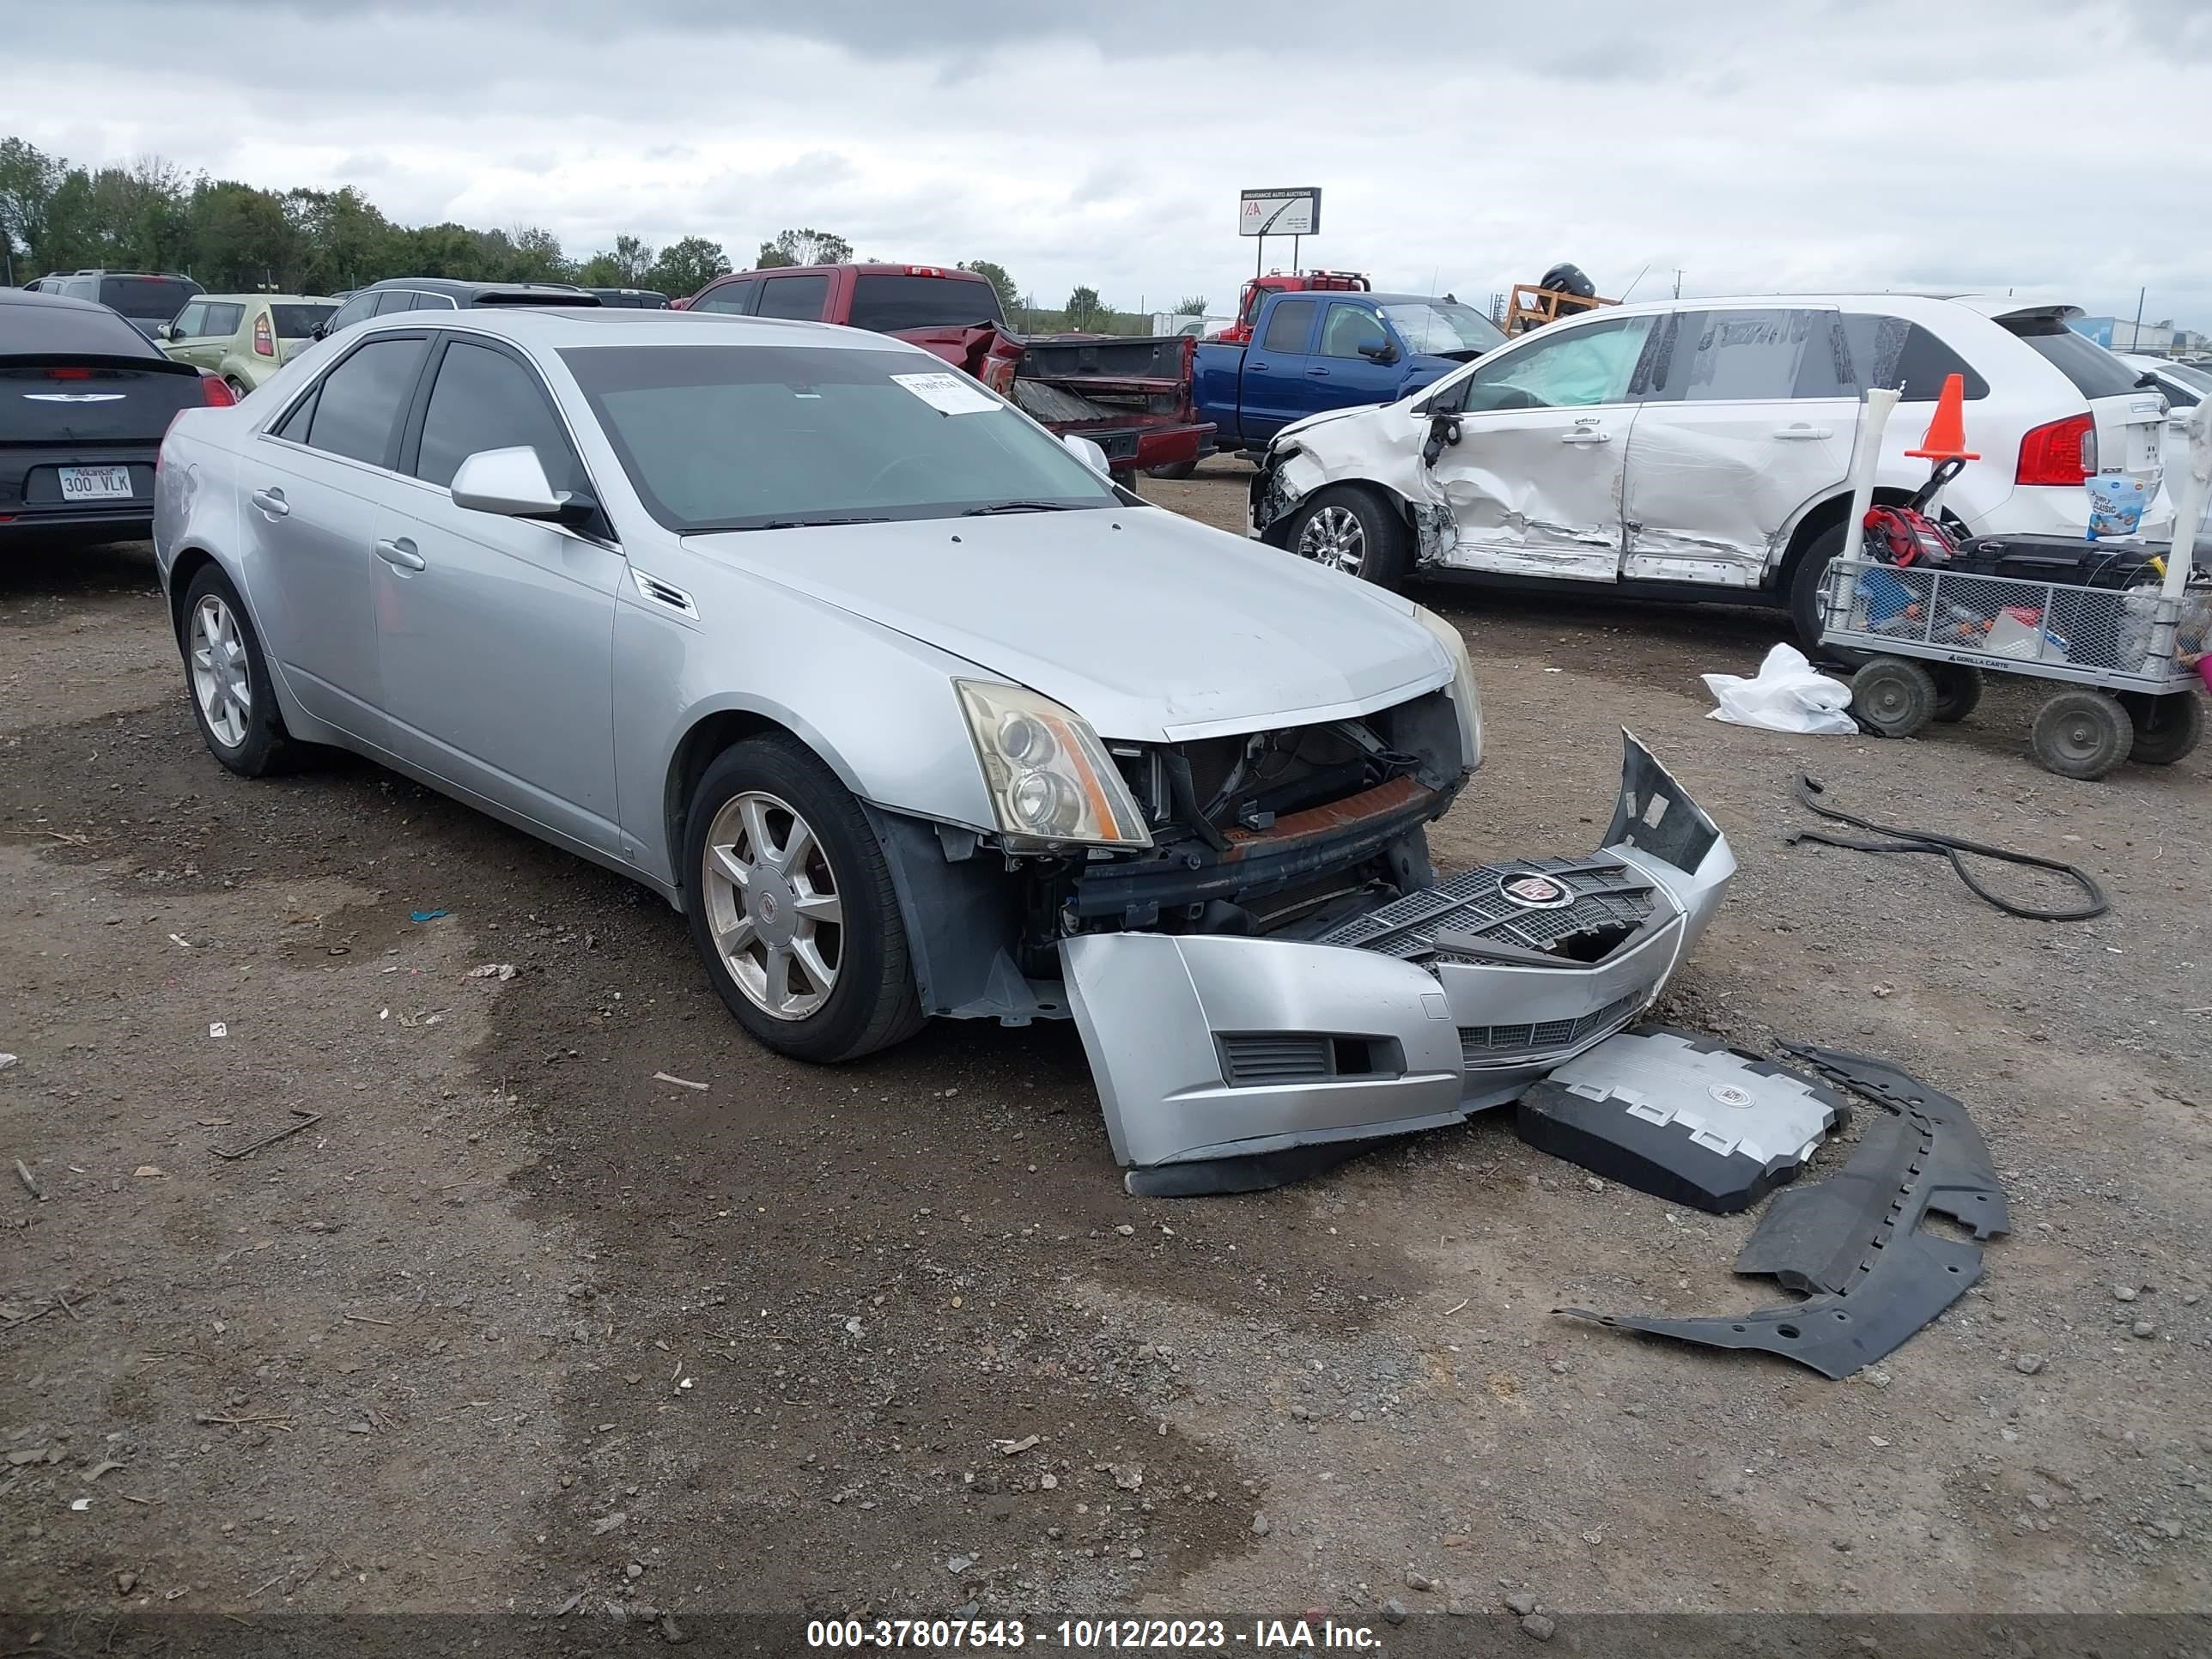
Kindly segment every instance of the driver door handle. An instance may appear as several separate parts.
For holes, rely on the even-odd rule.
[[[1328,378],[1332,373],[1328,368],[1319,366],[1311,366],[1305,371],[1310,377]]]
[[[1570,444],[1603,444],[1610,441],[1610,434],[1599,428],[1577,425],[1561,435],[1560,442]]]
[[[376,541],[374,550],[378,556],[395,567],[411,571],[420,571],[427,568],[427,562],[417,552],[411,540],[403,538]]]
[[[273,518],[280,518],[289,514],[289,509],[282,488],[272,488],[253,491],[250,498],[252,507]]]
[[[1830,428],[1813,426],[1802,422],[1774,430],[1771,434],[1775,439],[1801,441],[1829,439],[1832,434]]]

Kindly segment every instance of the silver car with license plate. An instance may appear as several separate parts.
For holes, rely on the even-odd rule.
[[[763,319],[552,308],[381,317],[302,352],[243,406],[180,418],[164,447],[155,544],[201,728],[217,760],[252,776],[312,743],[349,748],[653,888],[684,915],[714,986],[749,1032],[786,1054],[836,1062],[895,1043],[932,1016],[1079,1022],[1120,1160],[1158,1190],[1248,1184],[1267,1155],[1424,1127],[1510,1098],[1527,1079],[1633,1018],[1696,939],[1733,867],[1712,823],[1632,739],[1622,803],[1603,853],[1510,861],[1437,881],[1424,835],[1480,765],[1481,723],[1474,678],[1457,630],[1404,599],[1147,507],[1023,414],[920,349],[860,331]]]

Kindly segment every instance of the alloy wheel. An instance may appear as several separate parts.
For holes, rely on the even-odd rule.
[[[836,985],[842,959],[843,918],[836,875],[813,830],[788,803],[767,792],[744,791],[734,796],[719,810],[707,834],[702,874],[708,928],[724,965],[748,1000],[775,1018],[797,1021],[819,1012]]]
[[[1364,534],[1357,514],[1345,506],[1332,504],[1322,507],[1310,517],[1299,534],[1296,551],[1301,556],[1356,577],[1361,574],[1365,556]]]
[[[251,678],[244,641],[237,618],[220,595],[207,593],[194,608],[190,625],[189,647],[193,690],[201,714],[217,741],[228,749],[237,749],[246,741],[252,709]]]

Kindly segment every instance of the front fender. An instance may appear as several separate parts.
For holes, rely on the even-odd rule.
[[[680,558],[650,575],[684,588],[696,614],[687,616],[626,584],[616,607],[613,670],[620,819],[634,859],[651,875],[674,886],[677,849],[672,844],[666,792],[688,740],[707,724],[732,716],[788,730],[820,757],[857,799],[883,810],[984,831],[997,827],[979,763],[951,682],[957,677],[998,678],[964,659],[801,594],[695,558]]]

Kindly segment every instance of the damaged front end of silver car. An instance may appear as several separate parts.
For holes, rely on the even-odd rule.
[[[1634,736],[1628,732],[1617,810],[1600,849],[1580,858],[1512,859],[1450,876],[1340,922],[1316,939],[1133,932],[1085,933],[1060,942],[1065,982],[1103,1104],[1110,1143],[1133,1192],[1168,1196],[1261,1189],[1326,1166],[1377,1139],[1451,1124],[1514,1099],[1533,1081],[1631,1024],[1652,1003],[1712,917],[1736,868],[1733,854],[1716,824]]]

